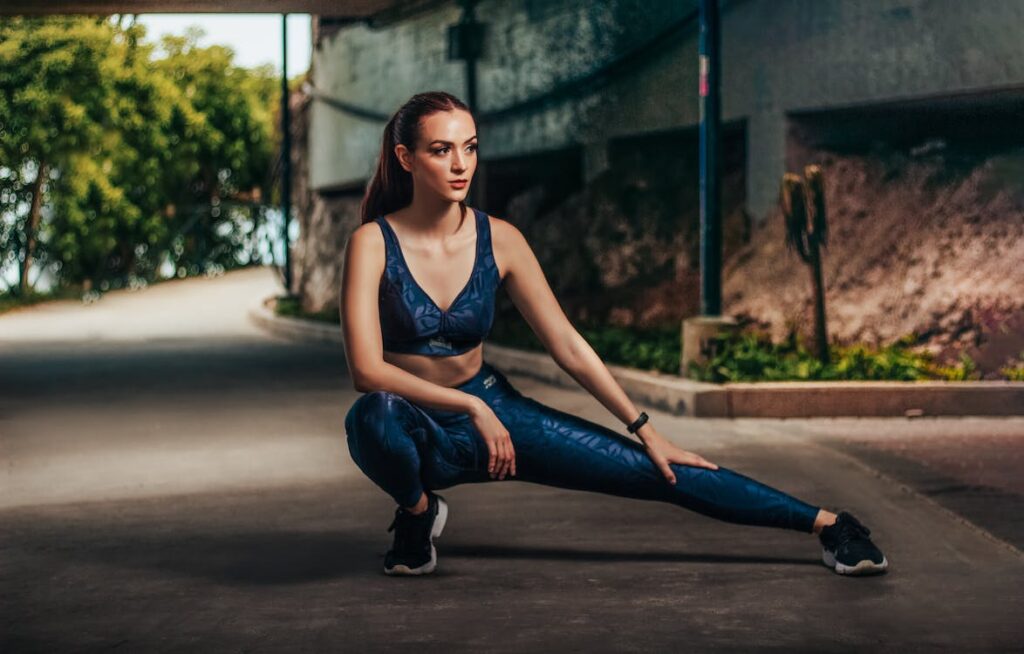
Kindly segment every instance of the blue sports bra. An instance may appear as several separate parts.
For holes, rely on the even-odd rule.
[[[375,219],[383,231],[386,251],[386,262],[379,289],[379,310],[384,351],[421,354],[429,356],[451,356],[466,352],[480,344],[489,333],[494,319],[496,291],[504,281],[496,265],[491,241],[490,222],[486,213],[473,207],[477,232],[474,264],[469,280],[446,311],[442,311],[413,278],[407,266],[396,235],[382,215]]]

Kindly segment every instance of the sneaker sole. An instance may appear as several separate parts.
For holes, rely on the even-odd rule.
[[[841,563],[837,561],[832,553],[823,548],[822,553],[823,564],[832,569],[838,574],[853,576],[863,576],[882,573],[887,569],[888,565],[885,555],[879,564],[867,559],[863,560],[852,566]]]
[[[440,536],[446,523],[448,515],[448,505],[444,499],[438,496],[438,512],[433,524],[430,537],[431,541],[431,557],[429,561],[421,566],[412,568],[403,564],[398,564],[390,568],[384,567],[384,573],[390,575],[422,575],[431,573],[435,570],[437,561],[436,549],[433,543],[433,539]]]

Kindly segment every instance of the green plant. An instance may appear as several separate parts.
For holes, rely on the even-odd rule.
[[[930,352],[913,352],[909,346],[916,340],[913,334],[902,337],[892,344],[876,349],[860,344],[845,346],[830,344],[830,362],[824,365],[806,348],[799,337],[791,332],[781,344],[774,344],[767,335],[756,331],[742,331],[731,334],[727,333],[715,337],[715,354],[703,364],[691,363],[688,368],[689,376],[694,379],[719,383],[737,381],[830,380],[885,380],[908,381],[938,379],[957,381],[979,378],[975,364],[966,353],[960,355],[960,363],[950,366],[937,364]]]
[[[73,299],[77,300],[82,297],[82,287],[78,286],[72,286],[58,287],[46,292],[40,292],[30,288],[26,293],[20,294],[11,291],[0,293],[0,314],[22,307],[28,306],[48,301]]]
[[[827,338],[825,299],[821,257],[821,250],[826,247],[828,238],[828,223],[824,195],[824,185],[821,168],[812,164],[805,167],[804,174],[805,179],[793,173],[784,173],[780,194],[780,203],[785,221],[787,246],[796,252],[803,262],[810,267],[812,283],[814,315],[815,353],[822,365],[829,362],[829,349]]]
[[[1016,361],[1000,368],[1000,373],[1007,379],[1011,381],[1024,381],[1024,350],[1022,350],[1018,356]]]
[[[604,362],[673,374],[677,373],[680,354],[679,329],[672,326],[646,329],[594,324],[588,325],[577,325],[577,329]],[[505,346],[545,353],[545,348],[528,325],[517,312],[508,311],[497,316],[487,340]]]
[[[274,312],[278,315],[288,317],[292,317],[306,319],[335,324],[339,324],[339,314],[336,308],[328,308],[318,312],[309,312],[303,309],[301,303],[301,298],[297,296],[285,295],[275,297]]]
[[[680,348],[679,328],[671,326],[645,329],[625,327],[611,327],[592,326],[579,328],[580,333],[594,349],[602,359],[608,362],[648,370],[654,370],[667,373],[677,373],[681,353]]]

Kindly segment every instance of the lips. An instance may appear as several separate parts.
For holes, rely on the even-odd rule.
[[[450,181],[449,183],[453,186],[461,187],[466,185],[468,182],[468,180],[458,180],[454,181]]]

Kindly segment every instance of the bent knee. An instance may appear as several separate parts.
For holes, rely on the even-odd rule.
[[[403,397],[390,391],[378,390],[365,393],[357,399],[347,413],[345,420],[345,427],[349,440],[354,439],[384,441],[389,430],[390,424],[396,420],[406,401]]]

